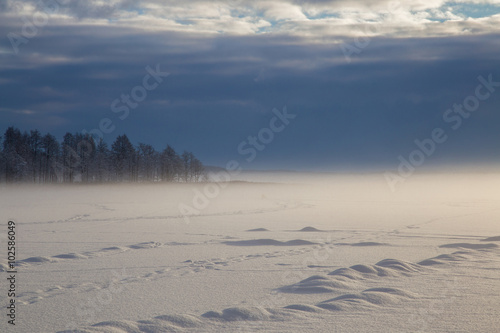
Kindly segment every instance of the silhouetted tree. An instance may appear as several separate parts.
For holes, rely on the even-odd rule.
[[[201,162],[195,157],[193,153],[184,151],[181,157],[182,159],[182,177],[185,182],[197,182],[201,180],[203,172],[204,172],[204,168]]]
[[[179,178],[182,166],[182,162],[179,156],[171,146],[167,145],[167,146],[164,150],[161,155],[160,165],[160,169],[161,177],[162,181],[172,182]]]
[[[106,143],[101,138],[96,148],[96,152],[93,165],[93,172],[96,182],[102,182],[109,181],[111,176],[110,169],[111,169],[110,152],[108,148]]]
[[[111,147],[111,155],[117,181],[130,180],[135,180],[136,176],[136,172],[135,171],[136,167],[135,163],[136,161],[135,150],[133,146],[126,135],[122,135],[117,137],[115,141]]]
[[[43,178],[43,182],[48,182],[50,183],[59,181],[61,177],[61,171],[59,161],[60,150],[60,146],[55,137],[50,134],[46,134],[41,141],[43,166],[42,170]]]
[[[20,130],[13,127],[9,127],[4,134],[3,146],[3,150],[5,161],[5,177],[7,182],[13,182],[25,180],[28,173],[28,166],[27,157],[29,149],[28,146],[28,134],[21,134]]]
[[[76,144],[76,153],[78,157],[78,172],[80,175],[82,182],[88,182],[92,180],[91,169],[92,171],[92,165],[94,161],[95,156],[96,148],[94,140],[92,136],[88,134],[78,134],[78,133],[74,135]]]
[[[109,150],[106,143],[101,139],[96,143],[91,135],[78,133],[66,133],[61,143],[51,134],[42,135],[37,129],[22,133],[18,128],[9,127],[0,139],[0,182],[16,182],[25,181],[39,183],[67,182],[69,183],[80,182],[135,181],[163,181],[167,182],[182,181],[200,181],[203,177],[204,168],[202,163],[190,152],[185,151],[180,157],[169,144],[160,155],[150,144],[140,143],[136,150],[126,135],[118,136]]]
[[[157,170],[159,158],[158,159],[158,154],[152,146],[148,144],[139,143],[138,149],[139,165],[139,170],[140,178],[147,181],[154,181],[157,175]]]
[[[196,182],[198,182],[202,180],[204,180],[204,167],[202,163],[202,162],[192,155],[191,160],[191,166],[192,180]]]
[[[73,134],[69,133],[66,133],[63,138],[62,149],[63,174],[64,182],[74,183],[76,172],[80,162],[79,156],[76,151],[77,146],[77,142]]]
[[[29,166],[32,172],[32,180],[35,184],[35,182],[39,182],[41,174],[41,166],[42,168],[41,159],[41,153],[40,148],[41,150],[42,136],[38,130],[31,130],[30,133],[29,139],[30,157]]]

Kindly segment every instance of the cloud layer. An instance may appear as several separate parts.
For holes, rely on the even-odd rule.
[[[397,156],[411,151],[415,139],[425,137],[435,126],[442,126],[442,114],[455,103],[461,103],[477,85],[477,76],[491,74],[500,81],[499,51],[500,1],[294,1],[106,1],[47,0],[18,2],[9,0],[0,4],[0,131],[13,124],[24,129],[36,128],[62,135],[65,130],[76,131],[96,129],[103,118],[111,119],[116,128],[104,138],[109,142],[119,134],[127,133],[136,141],[155,142],[159,150],[168,143],[192,151],[209,163],[223,165],[228,159],[238,158],[237,145],[267,124],[274,108],[288,107],[298,118],[267,147],[250,167],[328,168],[338,166],[397,164]],[[494,151],[499,151],[500,133],[497,129],[500,92],[493,95],[433,159],[443,162],[493,159]],[[112,102],[141,84],[148,67],[157,66],[171,74],[122,120],[112,109]]]

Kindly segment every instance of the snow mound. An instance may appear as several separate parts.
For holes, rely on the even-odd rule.
[[[315,275],[301,281],[295,284],[278,288],[278,291],[286,293],[306,294],[329,293],[335,292],[339,292],[339,290],[353,289],[355,286],[352,281],[343,281],[339,279],[331,278],[325,276]]]
[[[37,256],[35,257],[31,257],[24,259],[19,262],[21,265],[25,263],[44,263],[52,261],[50,260],[52,259],[45,257],[41,256]]]
[[[235,307],[231,308],[225,309],[222,312],[212,311],[207,312],[202,315],[202,317],[206,318],[222,320],[227,321],[257,321],[267,320],[271,318],[272,314],[264,308],[254,307]]]
[[[338,308],[345,308],[345,304],[365,306],[369,305],[386,306],[394,304],[406,299],[413,299],[418,297],[414,294],[400,289],[392,288],[372,288],[362,291],[361,293],[345,294],[326,301],[321,302],[320,304],[330,303],[339,303]]]
[[[106,322],[101,322],[93,325],[90,327],[102,328],[106,329],[110,332],[118,332],[137,333],[141,332],[139,328],[138,327],[138,323],[137,323],[130,321],[104,321]],[[107,331],[102,330],[105,332]]]
[[[420,265],[400,260],[394,259],[384,259],[376,264],[376,266],[388,268],[401,271],[401,272],[405,272],[409,273],[418,272],[422,270],[422,268]]]
[[[322,312],[325,310],[321,308],[316,306],[303,304],[294,304],[292,305],[285,306],[285,309],[289,309],[307,312],[317,313]]]
[[[342,276],[354,280],[362,280],[379,276],[379,277],[392,276],[400,276],[399,272],[395,271],[394,270],[376,266],[377,265],[355,265],[348,268],[341,268],[327,274],[330,275]]]
[[[294,246],[311,245],[315,245],[319,243],[310,242],[310,241],[300,239],[292,240],[284,242],[272,239],[257,239],[253,240],[230,241],[222,242],[227,245],[236,246]]]
[[[105,333],[134,333],[157,332],[180,332],[184,328],[200,328],[203,324],[203,320],[191,315],[162,315],[149,320],[140,320],[136,322],[128,321],[107,321],[95,324],[89,327],[81,329],[64,331],[58,333],[92,333],[96,332]]]
[[[158,242],[150,241],[151,242],[146,242],[130,245],[124,247],[120,247],[116,246],[103,248],[95,251],[90,251],[82,253],[67,253],[55,255],[50,257],[40,256],[31,257],[17,261],[19,266],[25,266],[42,264],[58,262],[62,260],[73,260],[88,259],[105,256],[132,250],[148,249],[155,248],[162,246],[163,244]],[[0,266],[0,270],[2,270],[4,266]]]
[[[493,236],[495,237],[491,237],[483,239],[480,241],[484,241],[493,242],[500,241],[500,236]]]
[[[324,232],[324,230],[320,230],[314,227],[308,226],[303,228],[297,231],[301,232]]]
[[[380,269],[378,270],[376,269],[378,268],[370,265],[365,265],[359,264],[349,267],[353,270],[357,271],[361,273],[370,274],[379,274]]]
[[[391,245],[386,243],[372,242],[361,242],[357,243],[349,244],[352,246],[364,247],[365,245],[366,247],[373,246],[387,246]]]
[[[166,321],[181,327],[196,327],[200,325],[201,325],[202,321],[196,317],[191,315],[163,315],[155,317],[155,319]]]
[[[269,231],[268,229],[264,228],[258,228],[254,229],[246,230],[248,232],[265,232]]]
[[[314,275],[297,283],[278,288],[277,290],[284,293],[307,294],[332,293],[338,293],[343,290],[355,289],[359,287],[358,281],[383,277],[395,277],[407,275],[423,271],[424,267],[417,264],[394,259],[385,259],[374,265],[366,265],[360,264],[352,266],[348,268],[340,268],[325,275]],[[371,289],[370,292],[379,290]],[[386,288],[382,291],[388,291]]]
[[[133,249],[144,249],[155,248],[161,246],[161,243],[151,241],[149,242],[145,242],[133,245],[128,246],[128,248]]]
[[[67,254],[62,254],[53,256],[53,258],[66,259],[86,259],[87,257],[81,254],[71,253]]]
[[[101,249],[101,253],[103,251],[123,251],[126,249],[121,247],[115,246],[111,246],[113,247],[109,247]]]
[[[418,262],[419,265],[426,266],[428,266],[443,265],[447,263],[441,260],[435,259],[428,259]]]
[[[426,266],[442,265],[447,264],[451,262],[461,261],[464,260],[469,259],[469,252],[462,251],[458,251],[451,254],[444,254],[428,259],[422,261],[418,263],[419,265]]]
[[[482,244],[464,243],[453,243],[451,244],[445,244],[440,246],[440,248],[461,248],[478,250],[479,249],[485,249],[498,248],[498,245],[493,243]]]

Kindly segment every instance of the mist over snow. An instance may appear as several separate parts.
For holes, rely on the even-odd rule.
[[[498,324],[498,267],[499,263],[498,192],[500,179],[497,174],[442,174],[414,175],[394,194],[379,175],[295,176],[291,182],[273,183],[242,182],[193,184],[151,184],[4,186],[0,188],[0,208],[4,215],[15,219],[17,235],[17,264],[16,326],[12,327],[4,318],[0,323],[1,332],[238,332],[271,331],[362,332],[410,331],[445,332],[485,330],[494,332]],[[189,215],[180,214],[179,205],[191,206],[198,211]],[[4,257],[0,264],[1,276],[7,276],[8,262]],[[7,293],[0,293],[0,304],[7,304]],[[1,279],[0,288],[8,290],[7,279]],[[209,186],[223,186],[218,193]],[[277,177],[285,181],[287,174]]]

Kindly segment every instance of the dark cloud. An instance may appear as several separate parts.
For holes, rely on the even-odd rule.
[[[61,136],[66,132],[96,129],[101,119],[110,118],[116,129],[104,137],[110,143],[118,134],[127,133],[134,142],[151,142],[160,150],[168,143],[179,149],[191,150],[207,163],[222,165],[229,159],[246,160],[237,151],[238,144],[268,125],[274,107],[281,110],[285,105],[297,118],[267,146],[247,168],[325,169],[339,167],[378,167],[395,165],[398,155],[408,154],[415,147],[414,140],[427,138],[435,127],[447,127],[450,138],[430,160],[441,163],[449,161],[483,161],[499,155],[500,136],[499,125],[500,90],[489,99],[456,131],[449,130],[442,118],[444,111],[474,92],[479,74],[486,77],[490,74],[500,82],[500,68],[498,35],[479,35],[470,37],[414,38],[375,38],[348,64],[338,44],[313,43],[304,38],[271,34],[265,35],[204,37],[199,34],[147,31],[115,26],[80,25],[49,25],[22,47],[19,54],[0,52],[0,132],[12,125],[28,130],[35,128]],[[110,110],[112,102],[142,83],[148,67],[156,68],[172,73],[123,120]],[[0,22],[0,34],[5,36],[15,27],[8,20]],[[4,38],[3,50],[10,48],[8,40]]]

